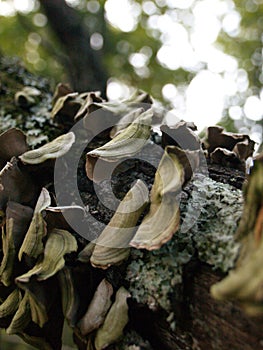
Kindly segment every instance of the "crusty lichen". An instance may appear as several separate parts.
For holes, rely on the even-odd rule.
[[[61,132],[54,124],[50,117],[51,104],[52,100],[52,95],[50,91],[50,86],[47,80],[43,78],[35,76],[27,71],[17,59],[4,57],[0,59],[0,133],[14,127],[19,128],[25,132],[27,136],[27,141],[30,146],[34,147],[51,140],[58,136]],[[26,87],[29,87],[39,91],[39,95],[34,97],[34,103],[27,107],[20,106],[15,103],[15,94]]]
[[[214,268],[226,272],[234,266],[234,263],[238,253],[239,245],[234,239],[234,234],[237,228],[238,221],[241,218],[243,206],[242,192],[229,185],[216,182],[206,177],[205,181],[196,181],[195,184],[198,188],[204,188],[206,192],[206,201],[205,205],[202,209],[200,217],[195,226],[191,231],[193,232],[193,237],[198,254],[199,259],[209,264]],[[200,198],[199,192],[194,192],[189,205],[199,202]]]
[[[180,207],[182,220],[184,224],[182,227],[186,227],[188,222],[196,221],[193,227],[186,232],[179,230],[169,242],[160,249],[151,252],[133,249],[131,255],[131,261],[127,269],[127,274],[126,278],[130,285],[129,291],[134,298],[139,302],[146,303],[150,307],[154,309],[160,307],[171,313],[171,297],[174,297],[175,286],[181,284],[182,280],[182,270],[184,265],[190,261],[193,256],[197,256],[200,260],[209,264],[215,269],[218,269],[224,272],[232,268],[237,255],[239,246],[234,240],[234,235],[238,221],[241,216],[242,210],[242,192],[229,185],[219,183],[206,177],[192,181],[190,198],[182,202]],[[196,217],[199,210],[200,214],[198,218]]]
[[[171,305],[169,295],[171,293],[174,286],[182,282],[182,266],[189,262],[194,252],[193,244],[190,237],[185,236],[185,239],[179,234],[167,244],[158,250],[150,252],[146,251],[132,250],[132,261],[128,267],[127,272],[127,278],[130,283],[130,291],[133,297],[139,302],[145,303],[149,305],[149,307],[154,309],[159,306],[168,311],[170,311]]]

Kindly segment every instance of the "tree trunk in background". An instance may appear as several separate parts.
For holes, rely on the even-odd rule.
[[[90,35],[87,28],[83,25],[81,16],[79,15],[77,11],[67,5],[64,0],[40,0],[41,5],[48,19],[50,25],[60,42],[68,59],[66,66],[66,71],[70,79],[70,82],[74,90],[81,92],[83,91],[100,90],[105,97],[106,85],[108,77],[107,73],[102,64],[102,56],[101,51],[94,51],[90,46]]]

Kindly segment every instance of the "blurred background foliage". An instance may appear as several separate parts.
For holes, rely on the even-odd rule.
[[[0,49],[3,55],[18,55],[32,72],[50,77],[54,84],[69,81],[74,89],[79,91],[99,89],[111,99],[124,98],[131,93],[132,86],[148,92],[157,100],[171,109],[176,117],[194,120],[201,129],[206,125],[220,121],[229,130],[249,133],[258,143],[262,143],[263,91],[262,52],[263,0],[55,0],[0,0]]]

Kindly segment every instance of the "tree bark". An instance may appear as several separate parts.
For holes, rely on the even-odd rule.
[[[248,316],[237,303],[226,301],[218,301],[212,298],[210,291],[211,286],[224,278],[226,274],[216,269],[211,265],[203,262],[197,257],[193,257],[189,263],[184,266],[182,277],[182,283],[171,289],[171,293],[174,297],[174,302],[172,308],[176,322],[176,326],[173,331],[167,319],[167,314],[160,309],[153,311],[144,304],[140,304],[135,302],[130,304],[130,317],[131,327],[151,343],[152,349],[179,350],[203,350],[210,349],[214,350],[225,349],[238,350],[242,349],[249,350],[258,350],[263,349],[262,333],[263,321],[263,317],[259,316],[255,317]],[[237,170],[208,164],[210,177],[215,179],[218,183],[222,182],[226,184],[230,183],[237,188],[241,187],[244,180],[244,174]],[[160,262],[158,259],[156,263],[156,269]],[[143,345],[139,345],[139,349],[144,349]],[[124,349],[122,347],[116,347],[116,350]],[[221,230],[224,231],[224,225]]]
[[[240,350],[259,350],[263,348],[262,336],[263,318],[250,318],[241,310],[239,306],[231,302],[219,302],[214,300],[211,296],[209,291],[211,286],[223,278],[223,274],[212,270],[211,266],[195,261],[185,267],[183,282],[183,299],[181,303],[174,308],[177,322],[177,326],[175,331],[171,331],[167,322],[161,312],[154,313],[142,305],[132,305],[131,312],[131,324],[137,332],[150,341],[153,349],[176,350],[204,350],[208,349],[217,350],[223,349]]]
[[[213,299],[210,294],[211,285],[223,278],[225,274],[213,268],[213,265],[202,262],[195,253],[190,261],[183,266],[182,281],[169,289],[172,302],[171,309],[175,323],[175,327],[171,327],[171,323],[167,318],[167,311],[160,307],[152,309],[147,303],[140,302],[135,298],[129,299],[129,323],[125,331],[124,338],[118,343],[107,348],[113,350],[149,349],[164,350],[205,350],[209,349],[216,350],[224,349],[239,350],[258,350],[263,349],[262,332],[263,318],[250,318],[241,310],[239,306],[231,302],[220,302]],[[31,81],[33,86],[42,87],[42,99],[45,95],[45,106],[49,109],[48,103],[50,95],[47,83],[41,79],[37,79],[23,70],[17,63],[9,64],[1,62],[1,86],[0,103],[2,116],[9,114],[12,105],[12,115],[16,107],[12,103],[15,92],[21,90],[26,80],[27,84]],[[225,186],[228,192],[228,183],[240,190],[245,177],[241,171],[207,164],[210,177],[218,182],[218,186]],[[115,286],[122,284],[124,279],[124,270],[116,268],[107,270],[104,276]],[[35,110],[26,109],[25,114],[30,121],[30,116],[35,114]],[[86,345],[76,338],[79,349],[87,349]],[[184,199],[188,201],[187,194],[192,189],[184,188]],[[158,264],[165,264],[165,262],[156,258],[156,265],[154,269],[158,269]],[[55,125],[47,124],[48,128],[57,130]],[[21,127],[19,118],[16,126]],[[146,258],[143,262],[145,266],[148,262]],[[150,278],[149,284],[156,282]],[[176,275],[176,268],[171,274]],[[129,277],[124,283],[129,283]],[[162,280],[166,276],[159,276]],[[102,274],[101,270],[96,273]],[[173,258],[176,258],[176,251]],[[138,295],[142,291],[138,290]]]

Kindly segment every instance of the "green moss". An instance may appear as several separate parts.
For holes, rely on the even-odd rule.
[[[131,255],[131,261],[128,266],[126,278],[130,285],[129,291],[134,298],[139,302],[145,303],[153,309],[161,307],[171,314],[171,302],[175,295],[176,286],[180,285],[182,281],[182,270],[184,265],[190,261],[193,256],[198,256],[200,260],[209,264],[214,268],[225,272],[232,268],[237,255],[239,246],[234,240],[234,235],[238,221],[241,216],[242,210],[242,192],[229,185],[216,182],[209,178],[201,178],[192,182],[190,199],[182,200],[180,207],[181,211],[182,227],[174,236],[171,241],[164,245],[161,249],[151,252],[145,251],[141,251],[133,249]],[[185,227],[192,227],[186,231]],[[173,317],[170,317],[172,322]]]

